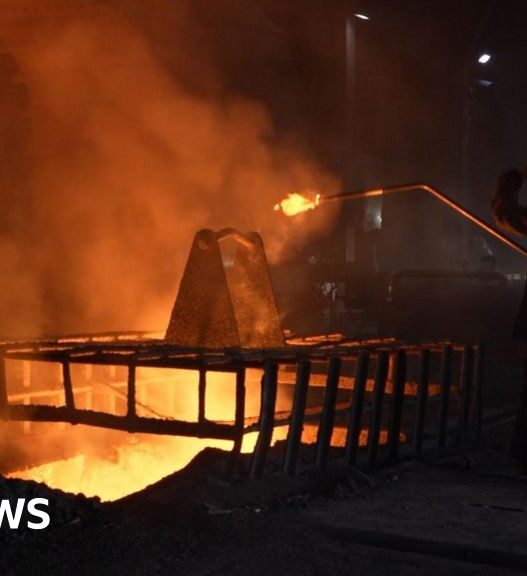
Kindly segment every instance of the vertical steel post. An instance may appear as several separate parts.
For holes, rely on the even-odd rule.
[[[134,418],[136,415],[136,368],[135,364],[130,364],[128,367],[127,392],[127,418]]]
[[[0,359],[0,418],[7,419],[8,409],[9,404],[8,399],[7,383],[6,370],[5,360],[2,356]]]
[[[449,407],[451,386],[452,372],[452,346],[446,345],[443,349],[441,355],[440,378],[439,412],[438,421],[438,431],[437,446],[440,451],[444,450],[447,439],[448,425]]]
[[[284,473],[291,476],[295,474],[297,460],[303,428],[304,418],[311,368],[310,360],[300,359],[297,365],[297,369],[294,399],[290,425],[288,432],[284,465]]]
[[[65,405],[67,409],[71,410],[75,410],[75,406],[74,395],[72,385],[70,366],[69,362],[62,362],[62,369],[63,383],[65,395]]]
[[[349,467],[355,465],[359,445],[365,392],[368,374],[369,358],[369,354],[364,351],[357,356],[355,372],[354,385],[346,440],[345,453],[345,464]]]
[[[406,351],[400,350],[395,353],[395,360],[393,384],[392,399],[392,408],[388,433],[388,452],[390,461],[396,460],[398,456],[400,431],[403,407],[406,378]]]
[[[245,417],[245,385],[246,371],[245,367],[240,367],[236,373],[236,390],[235,394],[236,398],[235,411],[235,427],[236,437],[233,443],[233,447],[227,464],[226,476],[229,477],[235,473],[242,447],[244,435]]]
[[[379,351],[377,358],[377,362],[373,395],[370,418],[368,438],[367,457],[368,466],[371,467],[375,465],[377,458],[379,439],[381,427],[383,404],[388,370],[389,354],[385,351]]]
[[[340,357],[334,356],[329,361],[324,400],[324,404],[318,431],[317,438],[316,467],[320,472],[324,472],[327,468],[328,457],[333,429],[339,381],[342,361]]]
[[[205,420],[205,416],[206,390],[206,368],[200,368],[199,371],[198,397],[198,421],[202,424]]]
[[[460,374],[459,390],[461,402],[460,403],[459,426],[459,441],[462,446],[467,443],[468,435],[470,416],[470,410],[472,398],[472,387],[474,363],[473,350],[472,346],[468,345],[463,347],[462,356],[462,362]]]
[[[424,348],[420,353],[420,357],[419,376],[416,403],[416,409],[414,425],[413,440],[413,453],[416,458],[422,457],[422,451],[424,436],[424,427],[426,412],[426,407],[428,395],[428,391],[430,367],[430,351]]]
[[[276,361],[268,361],[265,366],[262,381],[262,401],[260,409],[259,428],[259,432],[258,437],[254,451],[251,466],[250,477],[253,479],[259,479],[263,474],[265,467],[267,456],[272,440],[274,425],[274,417],[277,391],[278,365]]]
[[[481,439],[482,427],[482,407],[484,383],[484,348],[482,344],[480,344],[475,347],[474,354],[474,377],[473,381],[474,389],[474,423],[473,442],[476,447],[478,446]]]

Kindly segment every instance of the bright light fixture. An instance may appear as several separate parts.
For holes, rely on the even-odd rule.
[[[480,64],[484,64],[488,63],[491,59],[491,55],[486,53],[484,53],[479,57],[478,61]]]
[[[370,20],[369,16],[368,16],[364,14],[358,13],[353,14],[358,18],[362,20]]]

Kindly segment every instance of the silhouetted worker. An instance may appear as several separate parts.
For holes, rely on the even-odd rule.
[[[504,173],[498,178],[496,194],[492,202],[492,208],[497,224],[507,232],[527,237],[527,207],[519,204],[519,191],[527,174],[527,168],[523,173],[515,169]],[[527,473],[527,360],[526,358],[520,401],[517,411],[511,446],[511,453],[523,473]],[[514,323],[513,335],[516,340],[527,342],[527,285],[526,285],[521,304]]]

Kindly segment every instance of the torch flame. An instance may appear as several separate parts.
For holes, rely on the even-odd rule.
[[[314,209],[320,204],[320,193],[306,192],[304,194],[296,193],[291,193],[283,200],[274,206],[274,210],[281,211],[288,216],[293,216],[306,211]]]

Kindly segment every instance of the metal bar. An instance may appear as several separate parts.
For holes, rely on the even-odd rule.
[[[484,348],[481,343],[474,348],[474,376],[473,380],[474,392],[474,428],[472,441],[475,447],[477,447],[481,439],[482,429],[482,409],[484,380]]]
[[[421,351],[420,358],[419,375],[415,416],[413,438],[413,453],[416,458],[422,457],[422,450],[424,438],[424,425],[425,421],[430,369],[430,358],[431,352],[425,349]]]
[[[347,432],[345,450],[345,460],[346,466],[352,466],[355,464],[359,445],[365,392],[368,374],[369,356],[368,352],[361,352],[357,357],[355,372],[355,378]]]
[[[127,414],[128,418],[136,418],[136,368],[133,364],[128,367],[127,390]]]
[[[446,345],[441,354],[440,379],[440,390],[439,405],[437,446],[441,452],[446,446],[449,409],[449,405],[452,373],[452,348]]]
[[[198,401],[198,422],[205,422],[205,416],[206,390],[206,369],[200,367],[199,374]]]
[[[483,220],[454,200],[434,187],[426,183],[413,183],[397,186],[388,187],[377,189],[370,189],[359,191],[351,191],[319,196],[319,203],[323,203],[372,197],[395,193],[418,190],[422,190],[430,194],[456,212],[461,215],[523,256],[527,256],[527,249],[522,246],[510,238],[494,227],[488,224]]]
[[[226,476],[230,477],[235,473],[238,463],[243,443],[245,420],[245,384],[246,372],[245,368],[240,368],[236,374],[236,388],[235,421],[234,425],[236,436],[227,465]]]
[[[60,363],[64,362],[94,365],[128,366],[133,363],[136,367],[190,369],[198,370],[203,367],[217,371],[235,373],[242,361],[246,367],[261,368],[267,359],[271,357],[276,361],[283,364],[296,365],[299,359],[309,354],[312,359],[326,360],[337,354],[350,358],[355,357],[358,351],[365,349],[374,351],[380,348],[394,351],[401,349],[417,354],[423,348],[440,351],[447,342],[413,345],[389,344],[384,339],[372,343],[360,341],[343,345],[330,342],[307,346],[289,345],[283,348],[240,352],[224,351],[206,351],[195,349],[186,349],[159,345],[158,350],[145,356],[141,351],[142,345],[117,347],[110,352],[108,346],[100,344],[98,350],[85,355],[76,353],[72,348],[67,351],[61,350],[60,344],[55,343],[59,350],[46,349],[35,351],[4,349],[1,353],[6,360],[22,360]],[[462,350],[462,346],[451,344],[454,350]]]
[[[397,459],[399,447],[399,440],[403,407],[406,376],[406,353],[402,350],[395,353],[395,361],[392,400],[392,408],[388,433],[388,449],[389,459],[393,461]]]
[[[286,449],[284,464],[284,473],[290,476],[295,475],[298,454],[301,441],[306,403],[311,369],[311,362],[308,360],[300,360],[297,366],[297,370],[295,390],[291,420],[287,438]]]
[[[322,355],[338,351],[348,352],[352,355],[362,349],[386,349],[390,348],[397,349],[417,350],[423,347],[442,347],[446,342],[431,342],[414,345],[401,344],[390,338],[363,339],[311,337],[290,340],[286,345],[277,348],[255,349],[239,351],[206,349],[193,347],[184,347],[166,343],[164,340],[113,340],[109,342],[94,334],[89,343],[77,341],[66,341],[59,339],[53,341],[11,342],[0,343],[0,353],[7,357],[31,360],[68,361],[74,357],[79,363],[84,358],[94,359],[98,364],[102,358],[104,364],[111,358],[116,358],[121,361],[115,364],[126,364],[134,360],[157,361],[192,358],[199,361],[218,360],[222,362],[239,359],[249,361],[253,358],[260,359],[271,355],[295,362],[308,351]]]
[[[72,384],[70,367],[69,363],[64,362],[66,363],[62,363],[62,369],[63,383],[65,395],[65,406],[70,410],[75,410],[75,403],[73,389]]]
[[[5,419],[9,403],[8,397],[7,384],[6,371],[6,367],[4,358],[0,358],[0,418]]]
[[[253,455],[251,466],[250,477],[253,479],[259,479],[263,474],[265,467],[268,452],[271,444],[274,425],[274,415],[276,402],[277,388],[278,366],[277,362],[273,361],[268,361],[265,366],[264,373],[262,380],[262,400],[260,410],[260,429]]]
[[[108,413],[77,409],[73,412],[64,407],[60,407],[41,405],[10,405],[8,412],[8,419],[20,421],[63,422],[74,424],[83,424],[96,427],[100,427],[139,433],[145,433],[228,440],[234,440],[237,436],[234,426],[212,422],[201,423],[140,417],[135,418],[132,423],[126,416],[118,416]]]
[[[367,453],[367,460],[369,468],[374,466],[377,460],[378,445],[381,427],[383,404],[388,370],[389,354],[385,351],[378,352],[373,396],[369,427]]]
[[[460,374],[460,382],[459,387],[461,399],[459,425],[459,442],[463,445],[467,442],[468,436],[470,415],[470,411],[472,396],[473,371],[474,367],[473,347],[466,345],[462,353],[462,362]]]
[[[321,415],[317,438],[316,466],[318,470],[322,472],[326,470],[334,423],[337,396],[342,362],[340,357],[334,357],[329,360],[324,401],[323,411]]]

